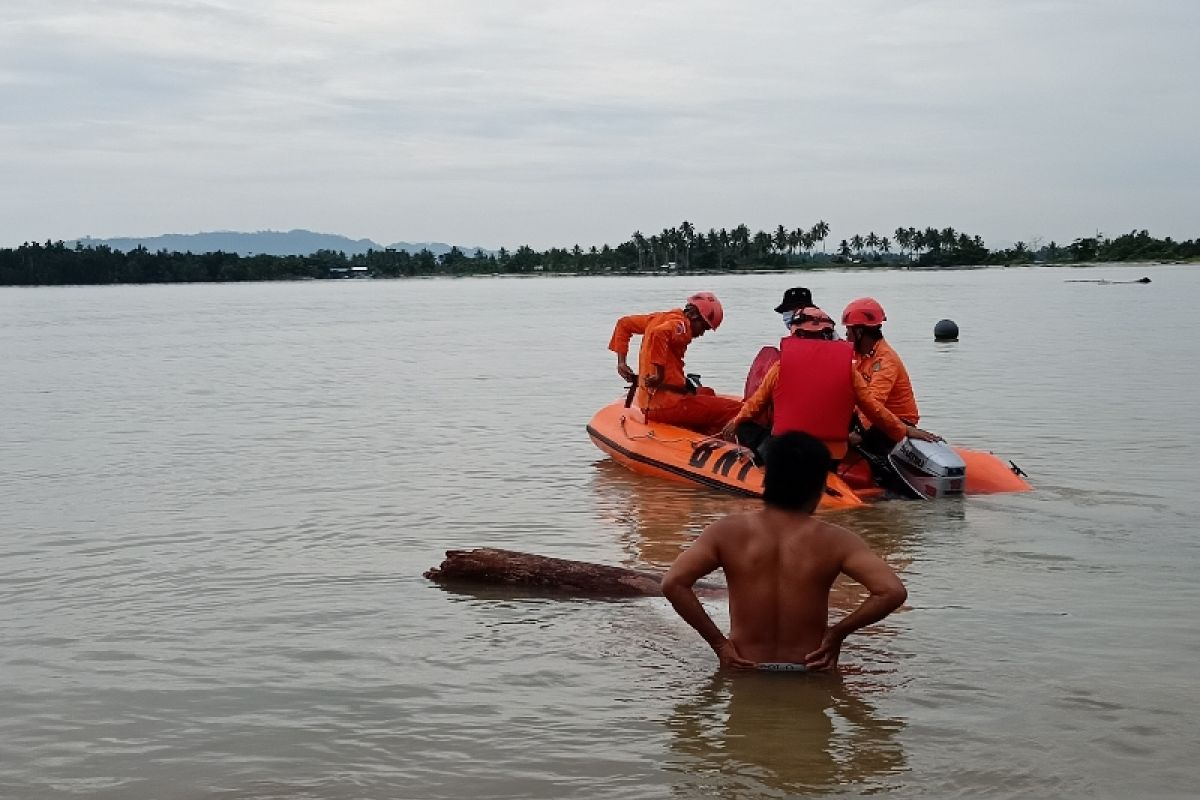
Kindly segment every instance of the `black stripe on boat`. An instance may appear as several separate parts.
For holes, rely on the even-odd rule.
[[[590,436],[630,459],[685,478],[708,487],[748,497],[760,497],[759,493],[749,489],[730,484],[708,476],[670,464],[665,463],[628,449],[600,433],[589,424],[586,429]]]

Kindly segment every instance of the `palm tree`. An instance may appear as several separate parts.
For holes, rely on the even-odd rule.
[[[907,250],[908,250],[911,244],[911,238],[907,229],[903,227],[898,227],[894,232],[895,241],[901,250],[902,253]]]
[[[753,243],[757,258],[761,260],[772,248],[772,235],[763,231],[759,231],[754,234]]]
[[[811,257],[811,251],[814,247],[816,243],[814,238],[811,232],[805,231],[800,233],[800,245],[810,259]]]
[[[890,252],[891,247],[891,243],[887,235],[879,238],[878,242],[878,246],[881,251],[886,254]]]
[[[788,231],[781,223],[774,232],[773,241],[774,246],[777,252],[783,253],[788,245]]]
[[[738,224],[730,234],[731,243],[739,256],[745,256],[749,254],[749,250],[751,238],[749,227],[744,224]]]
[[[717,252],[717,261],[718,263],[723,255],[723,247],[720,234],[714,228],[710,228],[706,237],[706,241],[701,246],[706,248],[706,252]]]
[[[839,248],[839,253],[842,257],[847,258],[851,255],[850,247],[845,239],[840,241]]]
[[[940,252],[941,246],[941,236],[938,230],[932,227],[925,228],[925,241],[927,249],[934,252]]]
[[[695,228],[689,221],[685,220],[679,225],[679,230],[682,242],[685,247],[685,259],[684,264],[686,269],[690,268],[690,263],[691,251],[696,239]]]
[[[632,236],[633,241],[637,250],[639,271],[643,270],[643,253],[646,246],[646,241],[643,235],[640,231],[635,231]]]
[[[824,220],[820,220],[816,225],[814,225],[811,232],[813,236],[814,241],[822,243],[822,252],[825,252],[824,242],[830,231],[830,226]]]
[[[864,244],[864,238],[859,234],[854,234],[850,241],[852,247],[857,255],[861,255]]]
[[[947,227],[940,233],[943,246],[948,250],[952,251],[957,247],[958,235],[956,231],[951,227]]]
[[[870,231],[865,240],[866,247],[874,251],[878,247],[879,241],[879,236],[872,231]]]

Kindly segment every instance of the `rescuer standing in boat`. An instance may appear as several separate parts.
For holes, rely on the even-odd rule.
[[[917,426],[920,416],[910,378],[902,361],[896,352],[884,339],[881,326],[887,318],[881,305],[874,298],[865,297],[850,301],[842,314],[842,324],[846,326],[847,340],[854,345],[856,370],[868,386],[870,394],[895,416],[909,426]],[[861,415],[858,420],[864,431],[860,434],[852,434],[851,441],[871,453],[884,455],[900,440]]]
[[[608,348],[617,354],[617,372],[627,381],[638,380],[635,402],[644,412],[648,421],[667,423],[709,434],[717,433],[738,411],[741,405],[736,399],[715,396],[711,389],[690,387],[684,370],[684,353],[693,339],[719,327],[723,318],[723,309],[717,297],[710,292],[699,292],[688,297],[684,307],[650,314],[624,316],[617,321]],[[637,374],[626,363],[631,336],[642,335]]]
[[[888,436],[898,441],[905,437],[935,441],[941,437],[905,423],[872,395],[866,382],[853,365],[854,350],[850,343],[832,340],[835,326],[832,319],[819,308],[809,307],[795,314],[789,327],[793,334],[780,341],[780,361],[771,368],[754,394],[742,404],[740,411],[721,431],[724,438],[757,449],[769,432],[751,421],[769,407],[773,410],[772,436],[799,430],[815,436],[825,444],[835,460],[845,456],[851,420],[856,406]]]

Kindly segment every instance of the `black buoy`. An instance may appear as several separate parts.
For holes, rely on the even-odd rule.
[[[934,331],[935,341],[958,341],[959,331],[957,324],[951,320],[947,319],[942,319],[935,324]]]

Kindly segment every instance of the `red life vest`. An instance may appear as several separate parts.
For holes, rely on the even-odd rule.
[[[772,434],[777,435],[792,431],[803,431],[825,442],[844,442],[847,437],[856,400],[853,383],[853,347],[849,342],[808,339],[791,336],[780,341],[781,354],[778,379],[773,395],[774,420]]]
[[[772,367],[779,361],[779,350],[772,346],[763,346],[753,361],[745,382],[743,400],[748,400],[759,387]]]

